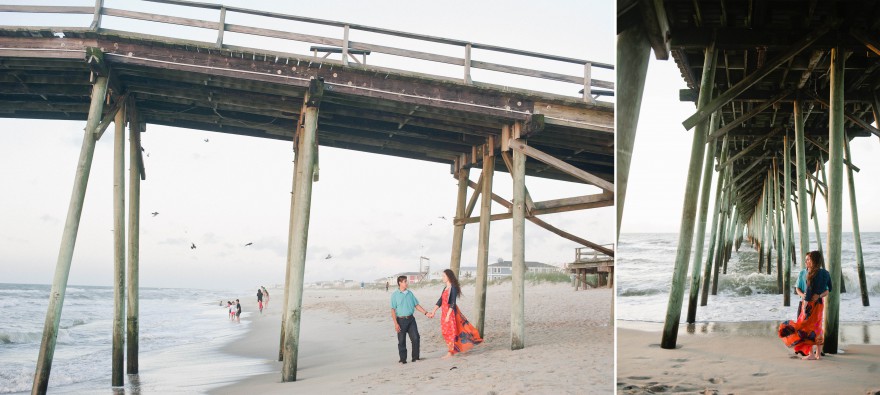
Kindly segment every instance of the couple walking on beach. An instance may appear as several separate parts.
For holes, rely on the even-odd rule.
[[[441,308],[441,332],[446,343],[448,352],[443,358],[448,358],[458,353],[468,351],[475,345],[483,341],[476,328],[471,325],[456,305],[457,298],[461,293],[459,282],[452,270],[446,269],[443,273],[443,281],[446,285],[443,290],[433,311],[429,312],[419,305],[418,300],[412,292],[408,290],[408,282],[406,276],[397,277],[398,289],[391,295],[391,313],[398,339],[399,364],[407,364],[406,337],[408,333],[413,348],[412,355],[412,362],[420,361],[420,338],[414,314],[416,310],[432,319],[437,310]]]
[[[793,321],[786,321],[780,324],[778,331],[779,336],[789,348],[794,348],[796,354],[800,355],[806,360],[819,360],[821,353],[821,348],[824,343],[824,331],[823,327],[824,315],[824,303],[823,299],[832,289],[832,285],[830,273],[824,269],[824,259],[820,251],[811,251],[806,255],[805,260],[806,269],[800,271],[796,287],[796,292],[802,299],[799,305],[798,318]]]
[[[260,313],[262,313],[263,309],[268,307],[269,298],[269,294],[265,287],[261,285],[257,292],[257,302]],[[264,301],[265,298],[265,303]]]

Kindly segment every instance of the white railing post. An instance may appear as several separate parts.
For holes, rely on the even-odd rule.
[[[222,48],[223,44],[223,39],[225,30],[226,8],[225,6],[221,6],[220,12],[220,16],[218,26],[218,35],[217,39],[216,44],[218,48]]]
[[[471,52],[472,46],[469,42],[465,47],[464,70],[464,83],[469,85],[473,83],[472,82],[470,71],[471,65]]]
[[[348,66],[349,48],[349,29],[350,31],[349,25],[344,25],[344,33],[342,49],[342,62],[343,66]]]
[[[96,0],[95,5],[93,19],[89,29],[97,31],[100,27],[102,16],[103,0]]]
[[[591,63],[584,63],[584,73],[583,100],[586,102],[592,102],[593,100],[591,90]]]

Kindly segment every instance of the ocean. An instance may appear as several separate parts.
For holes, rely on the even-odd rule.
[[[617,295],[617,319],[627,323],[662,323],[665,318],[679,234],[663,233],[659,234],[621,234],[616,259]],[[719,276],[718,295],[709,297],[707,306],[697,308],[697,323],[731,322],[781,321],[795,318],[798,298],[792,293],[792,306],[783,307],[783,296],[776,293],[775,249],[773,255],[773,271],[771,275],[757,273],[758,253],[744,242],[738,252],[734,250],[728,265],[728,274]],[[842,337],[852,330],[852,342],[879,344],[880,338],[880,233],[861,233],[865,267],[871,307],[862,306],[855,260],[855,247],[852,233],[844,233],[842,239],[843,275],[847,292],[841,295],[840,320],[842,324]],[[693,265],[688,267],[688,287],[685,291],[681,322],[685,322],[688,303],[690,273]],[[799,257],[797,266],[792,266],[792,285],[796,281],[803,259]],[[864,330],[870,331],[874,336],[864,336]],[[827,235],[822,234],[822,241],[827,244]]]
[[[238,323],[229,321],[225,302],[241,295],[250,295],[251,291],[225,291],[160,288],[141,288],[140,293],[140,375],[126,377],[126,392],[166,393],[171,392],[202,392],[245,377],[266,372],[266,365],[260,360],[230,355],[220,352],[223,346],[246,335],[249,324],[247,319]],[[51,393],[83,393],[106,392],[110,391],[113,291],[111,287],[87,286],[68,286],[64,304],[49,385]],[[35,370],[51,285],[0,284],[0,308],[4,312],[0,324],[0,394],[30,392]],[[243,303],[243,319],[251,314]],[[218,306],[222,299],[224,307]]]

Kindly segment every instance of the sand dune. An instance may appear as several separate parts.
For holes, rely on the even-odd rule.
[[[217,389],[213,393],[277,393],[294,391],[305,393],[420,393],[494,393],[498,394],[535,393],[613,393],[613,330],[609,323],[611,294],[608,289],[575,292],[568,284],[526,284],[526,349],[510,351],[510,283],[488,287],[485,342],[468,353],[442,361],[445,350],[437,318],[418,317],[423,361],[401,365],[397,363],[396,336],[390,316],[389,293],[373,290],[308,290],[304,293],[298,380],[291,383],[280,383],[281,363],[277,361],[280,327],[280,297],[273,298],[269,309],[261,316],[255,315],[250,335],[223,350],[233,354],[265,359],[269,373],[251,377],[239,383]],[[414,290],[422,305],[430,309],[440,295],[441,287]],[[458,302],[469,319],[473,311],[473,287],[463,287],[464,298]],[[271,294],[281,296],[279,290]]]

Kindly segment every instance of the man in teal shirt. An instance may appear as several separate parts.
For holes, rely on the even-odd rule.
[[[392,294],[391,299],[391,312],[398,338],[399,363],[406,364],[407,349],[406,348],[406,335],[409,334],[413,349],[412,354],[412,361],[415,362],[419,360],[420,340],[416,321],[413,315],[415,310],[427,315],[427,311],[419,305],[418,301],[412,292],[407,289],[408,284],[406,276],[399,276],[397,279],[399,289]]]

